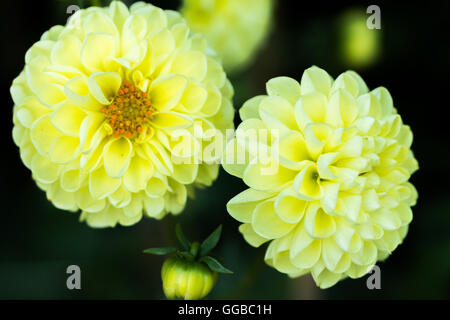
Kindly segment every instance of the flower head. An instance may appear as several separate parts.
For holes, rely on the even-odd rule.
[[[168,213],[179,214],[185,206],[187,193],[197,186],[209,186],[217,176],[218,168],[212,156],[207,159],[200,157],[211,138],[207,136],[208,129],[221,131],[232,127],[234,113],[231,101],[233,90],[219,62],[210,53],[204,36],[191,33],[184,19],[175,11],[165,11],[152,5],[139,2],[134,4],[128,9],[123,3],[114,1],[106,8],[93,7],[77,11],[65,26],[54,26],[26,52],[24,69],[13,82],[11,92],[15,104],[13,137],[24,163],[32,172],[33,177],[56,207],[70,211],[82,210],[81,219],[94,227],[131,225],[139,221],[144,214],[159,219]]]
[[[243,223],[239,229],[248,243],[256,247],[270,241],[264,260],[276,269],[293,277],[311,273],[318,286],[325,289],[347,276],[355,278],[365,275],[377,261],[385,259],[404,239],[412,218],[411,206],[416,202],[417,192],[407,179],[419,167],[411,151],[412,135],[410,128],[404,124],[393,105],[392,97],[383,86],[370,92],[359,75],[351,71],[345,72],[334,80],[322,69],[314,67],[305,70],[300,83],[288,77],[278,77],[267,82],[267,95],[254,97],[246,102],[239,111],[243,121],[237,129],[236,138],[228,142],[224,167],[228,172],[243,179],[249,188],[229,201],[227,207],[231,216]]]
[[[184,3],[180,11],[185,18],[192,29],[205,35],[211,45],[217,52],[222,59],[224,66],[227,71],[233,71],[242,68],[245,64],[249,62],[261,45],[267,34],[269,28],[273,5],[272,0],[184,0]]]

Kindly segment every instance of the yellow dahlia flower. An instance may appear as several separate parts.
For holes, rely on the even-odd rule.
[[[81,209],[81,219],[94,227],[136,224],[144,214],[159,219],[168,213],[179,214],[185,206],[187,193],[195,186],[209,186],[217,176],[218,165],[211,156],[203,161],[195,161],[212,140],[206,134],[209,129],[224,130],[232,126],[234,113],[231,101],[233,90],[221,66],[209,52],[204,36],[191,33],[184,19],[175,11],[164,11],[154,6],[140,2],[134,4],[128,9],[122,2],[113,2],[106,8],[93,7],[76,12],[65,26],[53,26],[26,52],[24,69],[13,82],[11,92],[15,104],[13,137],[24,163],[30,170],[39,187],[45,191],[49,200],[58,208],[74,211]]]
[[[256,247],[269,241],[265,259],[267,264],[292,277],[311,273],[317,285],[325,289],[347,276],[355,278],[365,275],[377,261],[384,259],[403,241],[412,218],[411,206],[416,202],[417,192],[407,179],[419,167],[411,151],[412,135],[409,126],[404,125],[394,106],[390,93],[383,87],[370,91],[359,75],[352,71],[347,71],[334,80],[322,69],[313,66],[304,72],[300,84],[292,78],[278,77],[267,82],[267,95],[257,96],[247,101],[240,110],[242,122],[236,131],[236,137],[228,143],[223,167],[231,174],[243,179],[249,188],[229,201],[227,207],[231,216],[243,223],[239,229],[248,243]]]
[[[185,0],[180,12],[185,18],[192,29],[205,35],[211,45],[216,51],[222,59],[224,66],[227,71],[233,71],[242,68],[252,57],[259,48],[266,36],[268,31],[272,12],[272,0]]]

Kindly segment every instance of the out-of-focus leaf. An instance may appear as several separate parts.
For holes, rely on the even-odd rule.
[[[173,247],[164,247],[162,248],[150,248],[143,251],[144,253],[158,255],[165,255],[177,251],[177,248]]]

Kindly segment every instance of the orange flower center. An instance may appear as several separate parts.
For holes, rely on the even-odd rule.
[[[117,137],[123,136],[129,138],[135,138],[145,129],[154,110],[151,106],[150,100],[146,92],[144,92],[134,86],[127,80],[120,86],[120,87],[111,104],[108,106],[101,108],[100,111],[106,115],[107,121],[113,131],[114,136]]]

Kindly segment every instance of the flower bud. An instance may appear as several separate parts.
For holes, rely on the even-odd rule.
[[[163,289],[166,296],[169,299],[179,298],[187,300],[194,300],[203,298],[211,291],[217,280],[217,273],[209,269],[203,262],[195,261],[191,261],[175,255],[167,259],[162,266],[161,274],[163,285]]]

